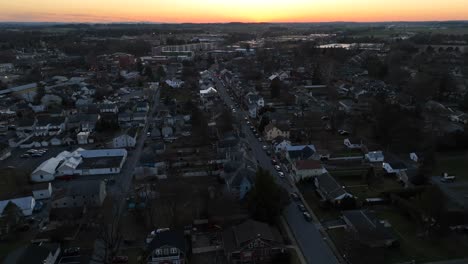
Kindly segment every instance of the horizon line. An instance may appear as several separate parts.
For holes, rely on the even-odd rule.
[[[42,23],[55,24],[167,24],[171,25],[184,24],[231,24],[235,23],[242,24],[304,24],[337,23],[422,23],[439,22],[437,23],[446,22],[468,22],[468,19],[464,20],[460,20],[454,19],[456,20],[396,20],[374,21],[308,21],[310,22],[302,21],[301,22],[295,21],[287,21],[265,22],[244,22],[240,21],[216,22],[163,22],[141,21],[124,21],[126,20],[109,22],[99,21],[88,21],[84,22],[74,21],[8,21],[0,21],[0,24],[38,24]]]

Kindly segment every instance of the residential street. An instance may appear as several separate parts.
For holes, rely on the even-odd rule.
[[[334,264],[339,263],[337,259],[330,248],[327,244],[324,238],[317,228],[317,223],[311,222],[307,222],[304,218],[303,214],[297,208],[296,204],[292,201],[285,209],[283,213],[286,220],[291,229],[302,252],[307,262],[311,264]],[[271,163],[271,159],[266,154],[262,147],[263,145],[255,136],[246,124],[243,123],[242,128],[250,147],[251,147],[254,155],[263,169],[268,169],[275,178],[279,184],[289,192],[293,192],[297,191],[295,185],[291,183],[289,177],[282,178],[281,179]],[[221,98],[225,101],[230,108],[235,107],[225,88],[219,80],[217,82],[217,89]],[[240,109],[236,109],[236,113],[241,116],[242,122],[244,122],[243,118],[248,115]]]

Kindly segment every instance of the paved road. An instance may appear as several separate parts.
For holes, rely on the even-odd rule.
[[[317,227],[320,224],[312,222],[307,222],[304,218],[302,214],[298,209],[296,203],[291,203],[284,210],[283,215],[295,237],[304,257],[309,264],[338,264],[339,262],[326,242],[325,239],[319,231]],[[295,186],[288,177],[281,179],[271,163],[270,157],[268,157],[262,147],[264,144],[257,139],[248,126],[244,123],[241,128],[245,134],[254,155],[263,169],[268,169],[275,178],[277,182],[289,192],[297,191]],[[222,83],[218,79],[216,86],[220,96],[229,107],[233,108],[235,104],[230,97]],[[240,109],[236,109],[236,114],[240,115],[242,120],[247,114]]]
[[[119,221],[121,216],[125,213],[126,198],[131,189],[134,170],[138,164],[145,142],[150,122],[149,120],[153,120],[153,117],[157,109],[159,103],[160,91],[159,89],[153,94],[153,101],[147,119],[148,120],[145,126],[140,133],[134,151],[129,151],[129,155],[121,171],[121,173],[115,176],[115,185],[108,185],[108,193],[114,200],[117,204],[114,212]],[[101,263],[94,260],[100,260],[104,254],[104,250],[102,242],[98,240],[94,244],[93,260],[89,264],[96,264]]]

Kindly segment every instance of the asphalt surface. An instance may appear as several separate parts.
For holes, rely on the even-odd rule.
[[[302,213],[298,209],[296,203],[292,202],[284,210],[283,215],[291,230],[295,237],[305,259],[310,264],[338,264],[339,262],[331,249],[326,242],[327,237],[323,237],[318,228],[320,224],[313,221],[307,222]],[[224,86],[218,79],[216,85],[219,95],[230,108],[235,108],[236,112],[232,114],[239,116],[243,123],[242,129],[255,157],[258,161],[260,166],[265,169],[269,170],[279,184],[289,192],[297,192],[297,189],[287,174],[285,178],[280,178],[277,172],[273,166],[270,158],[263,149],[263,145],[268,145],[268,143],[259,142],[244,119],[247,115],[247,113],[235,107],[235,104],[228,94]]]

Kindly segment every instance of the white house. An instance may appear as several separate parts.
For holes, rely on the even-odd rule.
[[[54,157],[45,161],[38,166],[31,174],[31,181],[34,182],[46,182],[53,181],[55,178],[55,173],[58,166],[62,160]]]
[[[384,162],[383,164],[383,168],[386,172],[390,174],[395,173],[399,173],[407,170],[407,168],[403,163],[399,162],[394,162],[388,163]]]
[[[174,79],[170,80],[166,80],[165,83],[172,88],[178,88],[182,87],[182,86],[184,83],[184,81],[177,79]]]
[[[383,162],[384,160],[384,155],[382,151],[371,151],[373,152],[369,152],[366,154],[365,155],[366,160],[368,160],[370,162]]]
[[[77,141],[79,145],[83,145],[93,143],[94,141],[93,139],[93,142],[90,142],[90,137],[89,139],[90,133],[91,132],[83,132],[83,131],[77,134]]]
[[[138,131],[137,129],[133,127],[128,130],[122,134],[118,136],[113,139],[113,148],[132,148],[136,146],[137,140]]]
[[[291,146],[291,142],[287,140],[283,139],[285,140],[283,140],[275,145],[274,148],[276,153],[285,152],[286,152],[287,148]]]
[[[313,160],[299,160],[292,164],[292,170],[295,182],[300,182],[298,181],[302,180],[310,178],[321,175],[322,174],[327,173],[327,171],[322,165],[319,161]]]
[[[82,156],[82,160],[74,172],[74,174],[85,175],[119,174],[126,160],[128,153],[126,149],[97,149],[95,150],[82,150],[77,152]]]
[[[33,191],[32,191],[34,199],[39,200],[43,199],[47,199],[51,198],[52,194],[52,186],[50,182],[47,183],[37,184],[36,183],[33,187]]]
[[[410,152],[410,159],[415,162],[422,162],[424,158],[424,157],[423,153],[412,152],[411,154]]]
[[[348,138],[344,139],[344,144],[347,148],[352,149],[361,149],[363,146],[362,140],[360,139],[351,138]]]
[[[36,203],[34,197],[30,196],[26,196],[28,197],[24,197],[6,200],[0,201],[0,216],[3,215],[4,210],[8,204],[10,202],[14,203],[21,211],[24,216],[28,216],[32,215],[34,207]]]

